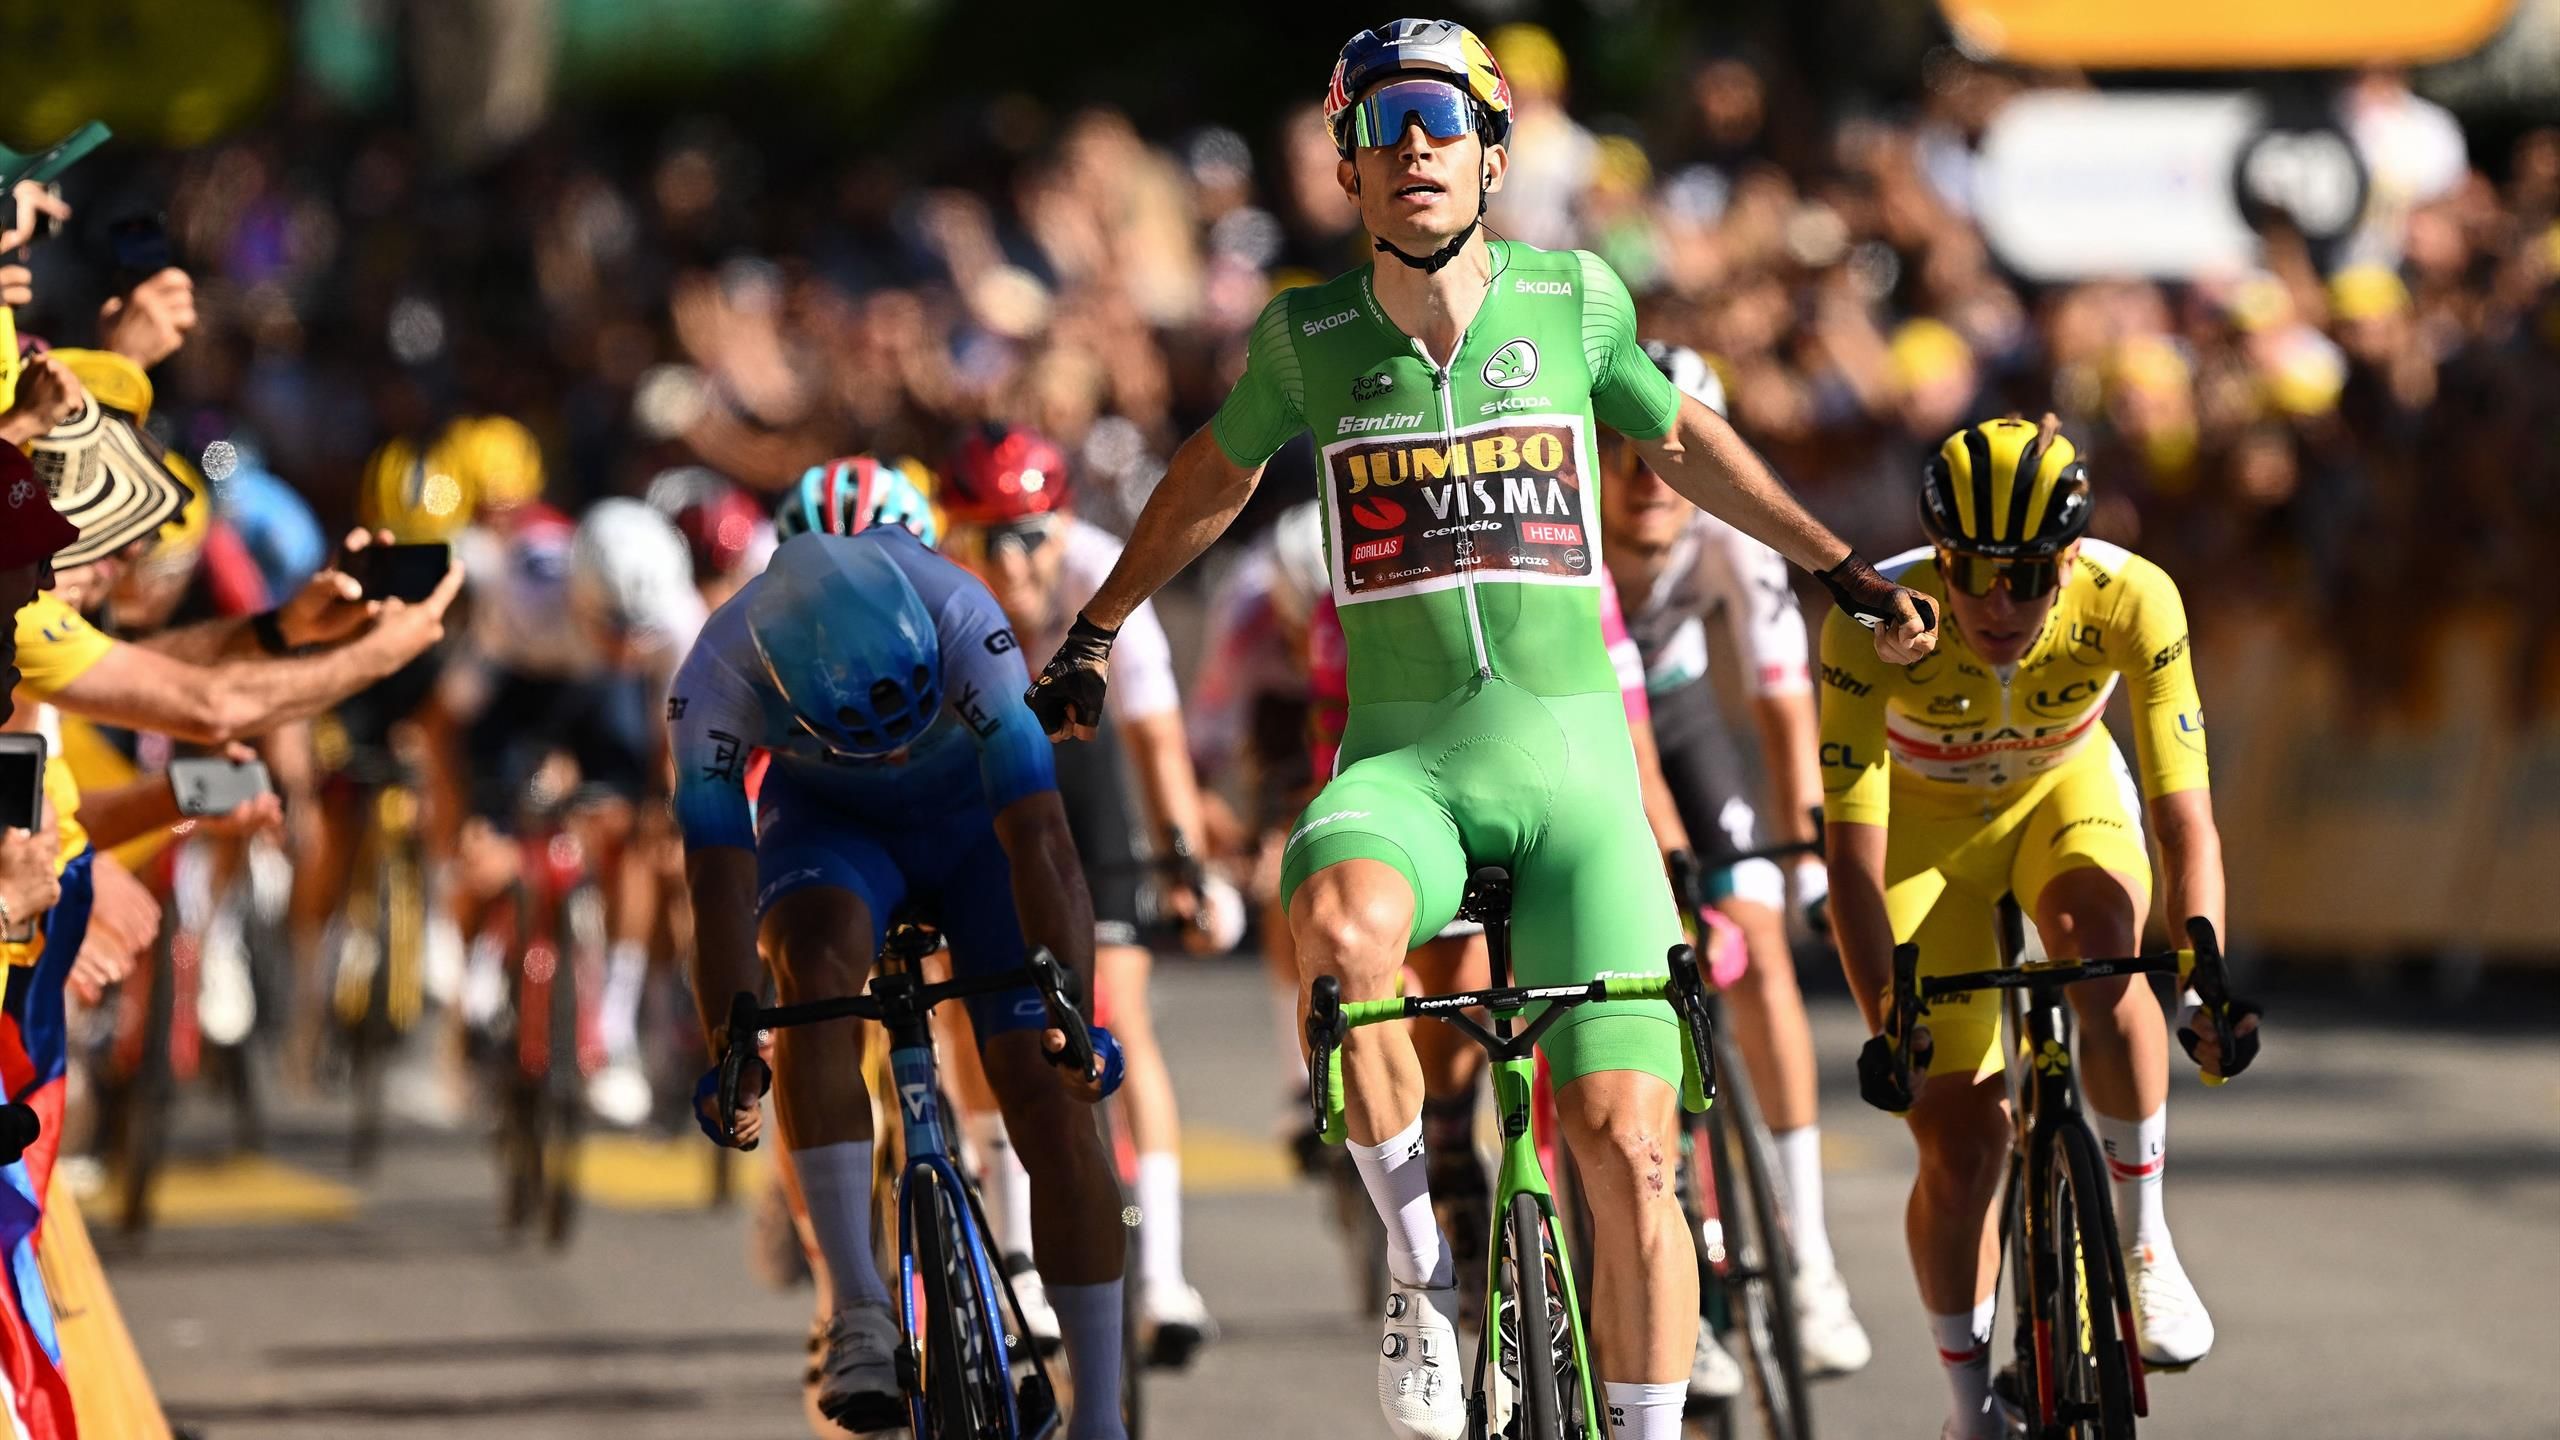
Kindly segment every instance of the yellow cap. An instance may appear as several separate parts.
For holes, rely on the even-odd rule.
[[[1888,350],[1896,384],[1905,392],[1934,380],[1950,376],[1973,363],[1970,347],[1958,332],[1941,321],[1923,316],[1906,322],[1895,330]]]
[[[2375,319],[2405,311],[2410,306],[2410,295],[2404,283],[2393,269],[2377,264],[2360,264],[2340,271],[2330,281],[2330,300],[2336,319],[2349,322]]]
[[[2225,310],[2235,327],[2246,333],[2257,333],[2282,322],[2290,316],[2292,308],[2290,298],[2282,282],[2273,275],[2261,273],[2242,281],[2233,288],[2225,299]]]
[[[1496,62],[1514,90],[1541,97],[1559,95],[1565,87],[1568,71],[1564,51],[1549,31],[1535,23],[1517,22],[1497,27],[1489,41]]]
[[[2146,334],[2127,337],[2108,356],[2106,378],[2109,390],[2148,392],[2185,388],[2191,381],[2191,368],[2176,346],[2163,336]]]
[[[154,386],[138,363],[120,353],[98,350],[59,348],[48,351],[80,380],[81,384],[102,405],[129,414],[137,425],[147,420],[154,398]]]

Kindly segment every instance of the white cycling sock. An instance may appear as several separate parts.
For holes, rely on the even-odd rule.
[[[1140,1212],[1140,1279],[1150,1290],[1158,1286],[1180,1286],[1184,1281],[1181,1257],[1182,1231],[1180,1160],[1177,1152],[1154,1152],[1138,1156],[1135,1195]]]
[[[983,1166],[982,1192],[998,1249],[1004,1254],[1029,1256],[1033,1250],[1029,1177],[1009,1139],[999,1111],[968,1114],[963,1124]]]
[[[1970,1313],[1927,1315],[1928,1323],[1950,1386],[1951,1412],[1957,1433],[1970,1436],[1983,1432],[1992,1405],[1989,1354],[1997,1296],[1981,1300]]]
[[[871,1245],[871,1218],[873,1142],[859,1140],[793,1150],[791,1155],[811,1224],[829,1276],[838,1311],[860,1304],[888,1305],[889,1295],[880,1276]]]
[[[1402,1130],[1376,1146],[1348,1143],[1347,1148],[1388,1234],[1387,1259],[1392,1276],[1411,1287],[1446,1288],[1454,1282],[1453,1259],[1430,1202],[1427,1157],[1420,1115]]]
[[[1057,1317],[1077,1400],[1066,1433],[1066,1440],[1126,1440],[1119,1399],[1123,1313],[1123,1282],[1116,1279],[1094,1285],[1050,1285],[1046,1291]]]
[[[2120,1243],[2127,1249],[2147,1248],[2161,1254],[2172,1250],[2163,1204],[2163,1173],[2165,1162],[2165,1103],[2140,1121],[2127,1121],[2092,1112],[2092,1120],[2107,1157]]]
[[[1833,1270],[1836,1264],[1825,1221],[1819,1126],[1808,1125],[1772,1136],[1779,1171],[1780,1199],[1785,1213],[1798,1274],[1816,1275]]]
[[[638,1044],[637,1028],[647,972],[647,948],[637,940],[616,941],[609,949],[603,989],[598,1008],[599,1031],[609,1057],[615,1060],[636,1059]]]
[[[1686,1382],[1638,1383],[1607,1381],[1602,1384],[1610,1440],[1680,1440]]]

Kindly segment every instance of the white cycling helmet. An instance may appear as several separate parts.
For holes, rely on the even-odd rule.
[[[682,535],[664,515],[642,500],[614,497],[598,501],[579,520],[571,552],[570,599],[576,609],[612,630],[668,640],[683,638],[702,602],[694,586],[691,554]]]
[[[1658,340],[1642,341],[1643,351],[1682,393],[1698,400],[1721,415],[1727,414],[1726,392],[1717,373],[1695,349]]]
[[[1272,540],[1274,555],[1272,601],[1292,626],[1305,625],[1319,597],[1330,591],[1331,580],[1318,502],[1308,501],[1286,510],[1273,527]]]

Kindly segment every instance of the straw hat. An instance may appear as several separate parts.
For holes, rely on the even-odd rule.
[[[109,557],[178,517],[190,494],[170,467],[162,446],[137,423],[150,404],[150,383],[131,359],[108,352],[59,349],[50,352],[77,375],[88,392],[79,411],[32,444],[30,459],[49,489],[55,510],[80,531],[79,538],[54,555],[56,568],[67,569]]]

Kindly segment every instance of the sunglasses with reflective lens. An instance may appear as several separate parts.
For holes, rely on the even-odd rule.
[[[1053,513],[1041,513],[993,524],[951,527],[945,543],[945,550],[957,550],[970,557],[992,561],[1008,549],[1027,559],[1037,554],[1058,532],[1060,517]]]
[[[1466,91],[1449,81],[1419,77],[1388,82],[1357,102],[1341,122],[1340,137],[1345,146],[1383,146],[1398,143],[1409,123],[1418,119],[1429,136],[1446,141],[1474,132],[1477,127],[1474,101]]]
[[[2041,598],[2058,587],[2061,565],[2060,558],[1997,558],[1943,549],[1939,553],[1940,564],[1951,585],[1972,597],[1986,597],[1995,586],[2005,585],[2013,599],[2024,601]]]

